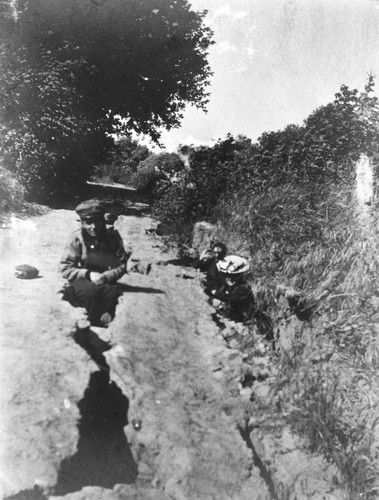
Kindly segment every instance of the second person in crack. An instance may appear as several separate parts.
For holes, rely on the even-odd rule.
[[[218,309],[221,313],[233,320],[239,322],[245,322],[251,320],[255,307],[254,296],[251,287],[247,281],[247,277],[249,270],[249,263],[245,258],[235,255],[225,256],[223,260],[218,261],[217,266],[222,278],[221,284],[210,293],[212,297],[221,301],[222,305]]]
[[[210,248],[205,249],[195,263],[193,266],[206,274],[205,278],[202,282],[206,294],[211,295],[212,291],[222,285],[223,279],[218,267],[219,262],[223,261],[227,253],[227,248],[224,243],[217,241],[212,244]]]
[[[104,208],[98,200],[89,200],[78,205],[75,209],[81,220],[81,228],[73,233],[65,249],[60,265],[61,273],[68,281],[68,285],[65,289],[63,298],[75,306],[84,307],[87,312],[89,321],[95,326],[107,326],[114,317],[118,299],[121,294],[117,281],[126,273],[127,263],[131,252],[126,252],[121,238],[113,232],[107,230],[104,216],[105,212]]]

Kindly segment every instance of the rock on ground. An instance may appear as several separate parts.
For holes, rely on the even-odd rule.
[[[192,246],[200,255],[207,247],[208,249],[214,237],[216,230],[216,226],[206,222],[202,221],[203,222],[197,222],[194,227],[193,231],[192,240]]]

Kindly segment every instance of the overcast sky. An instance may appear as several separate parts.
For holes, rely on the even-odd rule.
[[[379,0],[191,0],[192,7],[197,10],[208,9],[205,21],[213,30],[215,43],[210,50],[209,60],[213,73],[210,89],[211,94],[207,114],[193,108],[187,109],[182,125],[179,129],[163,133],[162,140],[168,150],[176,149],[178,144],[191,144],[209,143],[225,136],[229,132],[234,135],[243,134],[254,140],[264,131],[281,129],[290,123],[300,123],[316,108],[331,101],[342,83],[362,90],[369,70],[378,76],[377,85],[379,90]]]

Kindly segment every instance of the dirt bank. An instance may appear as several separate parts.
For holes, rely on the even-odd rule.
[[[343,498],[329,487],[333,478],[327,470],[319,482],[310,476],[306,453],[299,453],[299,444],[289,434],[280,444],[278,435],[261,436],[255,417],[266,420],[265,401],[270,398],[264,347],[258,338],[253,358],[249,359],[234,342],[236,325],[218,326],[212,319],[213,309],[208,305],[195,269],[159,264],[174,257],[149,230],[154,223],[148,217],[122,216],[117,225],[125,241],[134,247],[133,258],[152,263],[150,274],[129,273],[122,280],[124,291],[114,321],[107,330],[85,326],[82,312],[61,301],[58,292],[63,283],[57,272],[57,266],[67,234],[78,227],[77,217],[72,210],[52,210],[45,215],[26,220],[12,219],[1,230],[1,351],[1,498],[24,500],[54,498],[77,500],[122,499],[205,499],[264,500],[284,498]],[[15,279],[14,266],[27,262],[39,268],[41,278],[29,281]],[[254,374],[247,373],[246,362],[254,365]],[[286,473],[285,461],[288,456],[292,475]],[[290,488],[286,483],[286,477],[291,478]]]
[[[231,353],[217,336],[217,330],[194,273],[191,280],[182,269],[174,266],[157,266],[154,262],[171,257],[154,237],[145,234],[151,223],[149,218],[121,217],[119,228],[125,240],[131,243],[138,257],[154,263],[150,275],[130,274],[124,278],[125,292],[120,302],[116,319],[108,330],[74,329],[77,313],[61,301],[58,292],[62,283],[57,273],[57,264],[68,233],[78,226],[73,211],[55,210],[43,216],[27,220],[14,219],[2,229],[1,252],[4,257],[1,266],[1,318],[2,322],[1,461],[2,498],[47,498],[55,496],[73,498],[172,498],[269,499],[267,486],[254,466],[251,453],[238,432],[236,419],[241,410],[238,391],[230,381],[238,377],[238,355]],[[15,265],[26,262],[39,267],[40,279],[28,281],[16,279],[13,274]]]

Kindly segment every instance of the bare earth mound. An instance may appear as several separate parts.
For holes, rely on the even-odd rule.
[[[122,279],[126,288],[118,306],[116,319],[107,330],[74,326],[82,313],[62,302],[58,293],[63,283],[57,272],[57,265],[68,234],[78,226],[74,211],[57,210],[27,221],[14,220],[1,234],[1,344],[1,496],[5,499],[32,499],[55,498],[86,499],[128,498],[133,499],[270,499],[269,486],[263,479],[237,427],[244,419],[244,407],[236,383],[239,378],[240,354],[226,347],[220,337],[194,271],[154,264],[172,256],[165,252],[159,241],[146,233],[152,222],[147,218],[121,217],[118,227],[125,241],[132,244],[136,256],[153,264],[149,275],[129,274]],[[24,263],[35,265],[40,271],[40,278],[28,281],[14,278],[14,266]]]

